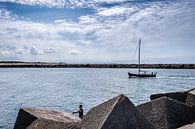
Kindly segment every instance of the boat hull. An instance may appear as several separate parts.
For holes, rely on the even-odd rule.
[[[142,73],[141,74],[139,73],[135,74],[137,73],[130,73],[129,71],[128,76],[129,74],[129,78],[134,77],[156,77],[156,74],[152,74]]]

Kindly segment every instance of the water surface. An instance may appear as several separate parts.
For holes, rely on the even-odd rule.
[[[135,69],[121,69],[87,68],[0,68],[0,128],[7,129],[13,128],[16,117],[20,107],[29,107],[46,108],[53,109],[61,111],[71,112],[77,110],[79,104],[82,103],[86,112],[91,108],[96,105],[101,103],[113,97],[122,93],[129,97],[130,100],[136,105],[140,104],[149,100],[149,96],[154,93],[165,92],[180,91],[187,90],[195,86],[195,70],[173,69],[166,69],[162,70],[160,69],[148,70],[151,71],[159,72],[158,73],[156,78],[128,78],[127,71],[135,71]]]

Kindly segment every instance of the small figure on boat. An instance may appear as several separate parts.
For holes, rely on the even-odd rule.
[[[83,109],[83,105],[81,103],[79,106],[79,110],[75,112],[72,112],[72,114],[73,114],[79,113],[79,118],[82,119],[84,115],[83,114],[84,110]]]

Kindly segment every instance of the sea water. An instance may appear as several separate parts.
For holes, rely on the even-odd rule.
[[[77,110],[79,104],[83,104],[85,113],[91,108],[111,98],[120,94],[124,94],[136,105],[149,101],[149,97],[151,94],[165,92],[172,92],[188,90],[195,87],[195,70],[181,69],[150,69],[149,71],[157,72],[158,73],[156,78],[128,78],[128,71],[136,72],[136,69],[114,69],[106,68],[108,69],[100,68],[0,68],[0,128],[7,129],[13,128],[18,112],[21,107],[27,107],[44,108],[51,109],[59,111],[71,112]]]

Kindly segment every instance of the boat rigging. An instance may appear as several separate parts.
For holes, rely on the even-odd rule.
[[[130,78],[133,77],[156,77],[156,74],[158,73],[154,72],[156,73],[152,72],[150,73],[146,71],[141,70],[140,67],[140,63],[141,51],[140,53],[141,49],[141,39],[139,39],[139,42],[138,47],[139,45],[138,54],[138,73],[134,73],[128,72],[128,74]]]

